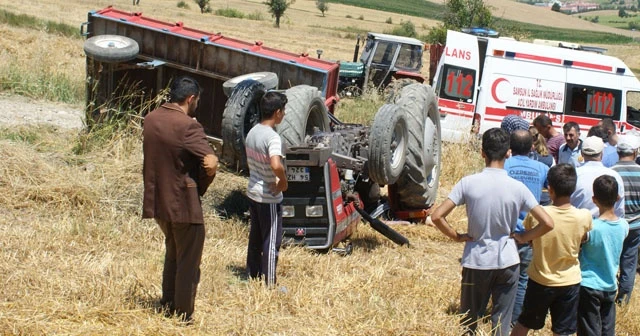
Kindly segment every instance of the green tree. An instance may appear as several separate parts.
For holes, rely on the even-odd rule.
[[[560,4],[556,2],[552,5],[551,10],[556,12],[560,12],[560,8],[561,8]]]
[[[210,0],[194,0],[197,4],[199,7],[201,11],[201,13],[209,13],[212,11],[209,4]]]
[[[493,18],[490,7],[485,4],[483,0],[445,0],[445,10],[442,23],[430,29],[427,38],[430,42],[437,42],[444,43],[446,39],[446,30],[454,30],[458,31],[462,28],[472,27],[476,26],[481,27],[491,27],[493,23]]]
[[[280,18],[284,15],[285,11],[289,8],[289,6],[295,2],[295,0],[268,0],[263,3],[268,6],[268,10],[276,20],[275,25],[278,29],[280,26]]]
[[[618,15],[620,18],[624,18],[628,16],[628,15],[625,10],[624,8],[620,8],[618,11]]]
[[[325,12],[328,11],[329,7],[327,1],[323,0],[317,0],[316,3],[316,5],[317,9],[321,11],[323,17],[325,16]]]

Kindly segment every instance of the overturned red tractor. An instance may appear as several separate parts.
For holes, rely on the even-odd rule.
[[[87,114],[97,120],[114,105],[132,104],[126,100],[159,101],[173,77],[188,74],[200,82],[203,89],[196,117],[227,166],[237,171],[246,171],[244,143],[247,131],[261,119],[256,99],[264,90],[280,90],[288,96],[287,114],[277,129],[287,147],[285,163],[290,186],[283,199],[285,242],[305,245],[313,249],[328,250],[350,237],[363,216],[376,229],[399,244],[407,244],[408,240],[374,218],[385,212],[402,219],[419,221],[425,219],[436,198],[440,169],[440,120],[433,89],[417,82],[400,88],[390,101],[378,110],[371,126],[342,123],[332,113],[338,100],[339,64],[266,47],[261,42],[249,43],[185,27],[182,23],[167,23],[109,7],[102,10],[90,12],[81,30],[88,37],[84,49],[87,56]],[[388,186],[388,202],[382,202],[380,186]],[[140,96],[125,95],[132,87],[139,89]]]

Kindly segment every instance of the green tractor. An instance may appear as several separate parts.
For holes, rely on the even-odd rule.
[[[357,96],[361,94],[364,89],[371,86],[379,90],[384,88],[394,79],[408,79],[421,83],[425,80],[421,73],[424,43],[418,39],[370,32],[367,36],[362,54],[358,62],[358,55],[362,38],[358,36],[352,62],[340,62],[338,92],[342,97]]]

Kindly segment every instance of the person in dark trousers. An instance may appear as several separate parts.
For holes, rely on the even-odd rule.
[[[519,257],[516,243],[512,237],[520,211],[529,212],[541,224],[521,235],[521,241],[530,241],[553,229],[553,221],[538,203],[531,191],[523,184],[510,177],[504,169],[505,159],[509,157],[509,134],[500,128],[492,128],[483,133],[481,154],[485,161],[485,168],[482,172],[462,178],[454,187],[446,200],[436,208],[431,217],[433,222],[439,230],[456,242],[464,242],[465,246],[461,260],[462,270],[460,305],[461,322],[466,334],[475,334],[478,321],[484,314],[490,297],[493,305],[491,312],[492,334],[508,336],[519,278]],[[468,221],[467,233],[458,233],[447,222],[446,217],[455,207],[465,204]],[[487,190],[491,190],[491,197],[487,197]]]
[[[200,266],[205,236],[203,213],[200,198],[213,180],[217,169],[218,160],[208,143],[203,128],[193,117],[198,106],[200,91],[199,85],[193,78],[181,77],[173,81],[170,88],[170,100],[148,114],[144,119],[143,134],[143,171],[144,189],[142,218],[155,218],[165,236],[165,256],[162,285],[162,296],[161,303],[168,313],[177,315],[184,321],[188,322],[192,320],[196,292],[200,277]]]
[[[247,189],[247,193],[250,203],[250,229],[247,256],[247,271],[250,278],[259,278],[264,276],[266,285],[271,287],[276,285],[276,268],[282,237],[282,209],[281,204],[283,197],[282,192],[287,190],[288,184],[283,163],[284,153],[282,147],[282,140],[274,128],[284,119],[287,98],[284,94],[272,91],[264,94],[260,101],[260,109],[263,119],[248,132],[245,142],[245,146],[250,176]]]
[[[640,136],[627,133],[617,138],[617,152],[619,156],[619,161],[611,168],[620,174],[624,184],[625,200],[625,210],[624,217],[627,221],[629,225],[629,233],[624,242],[620,260],[620,268],[618,278],[618,290],[616,300],[617,303],[621,303],[628,304],[633,290],[638,262],[638,248],[640,245],[640,165],[636,164],[634,161],[638,154],[638,149],[640,146]]]
[[[510,177],[522,182],[531,192],[540,204],[542,191],[547,187],[547,176],[549,169],[545,164],[527,157],[532,147],[533,140],[531,135],[528,130],[519,129],[514,131],[510,135],[510,147],[512,156],[505,161],[504,168]],[[512,324],[514,326],[521,312],[528,281],[528,268],[533,256],[532,248],[528,241],[517,245],[520,259],[520,274],[515,303],[512,316]],[[525,231],[523,221],[527,215],[527,212],[521,212],[517,220],[515,233],[521,233]]]

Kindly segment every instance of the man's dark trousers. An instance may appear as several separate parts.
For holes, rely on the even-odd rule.
[[[173,223],[157,219],[156,220],[165,236],[165,244],[166,250],[163,274],[162,289],[163,293],[161,302],[169,305],[170,309],[175,310],[176,315],[181,315],[183,319],[188,320],[193,315],[196,292],[200,277],[200,268],[205,236],[204,224],[178,223]]]

